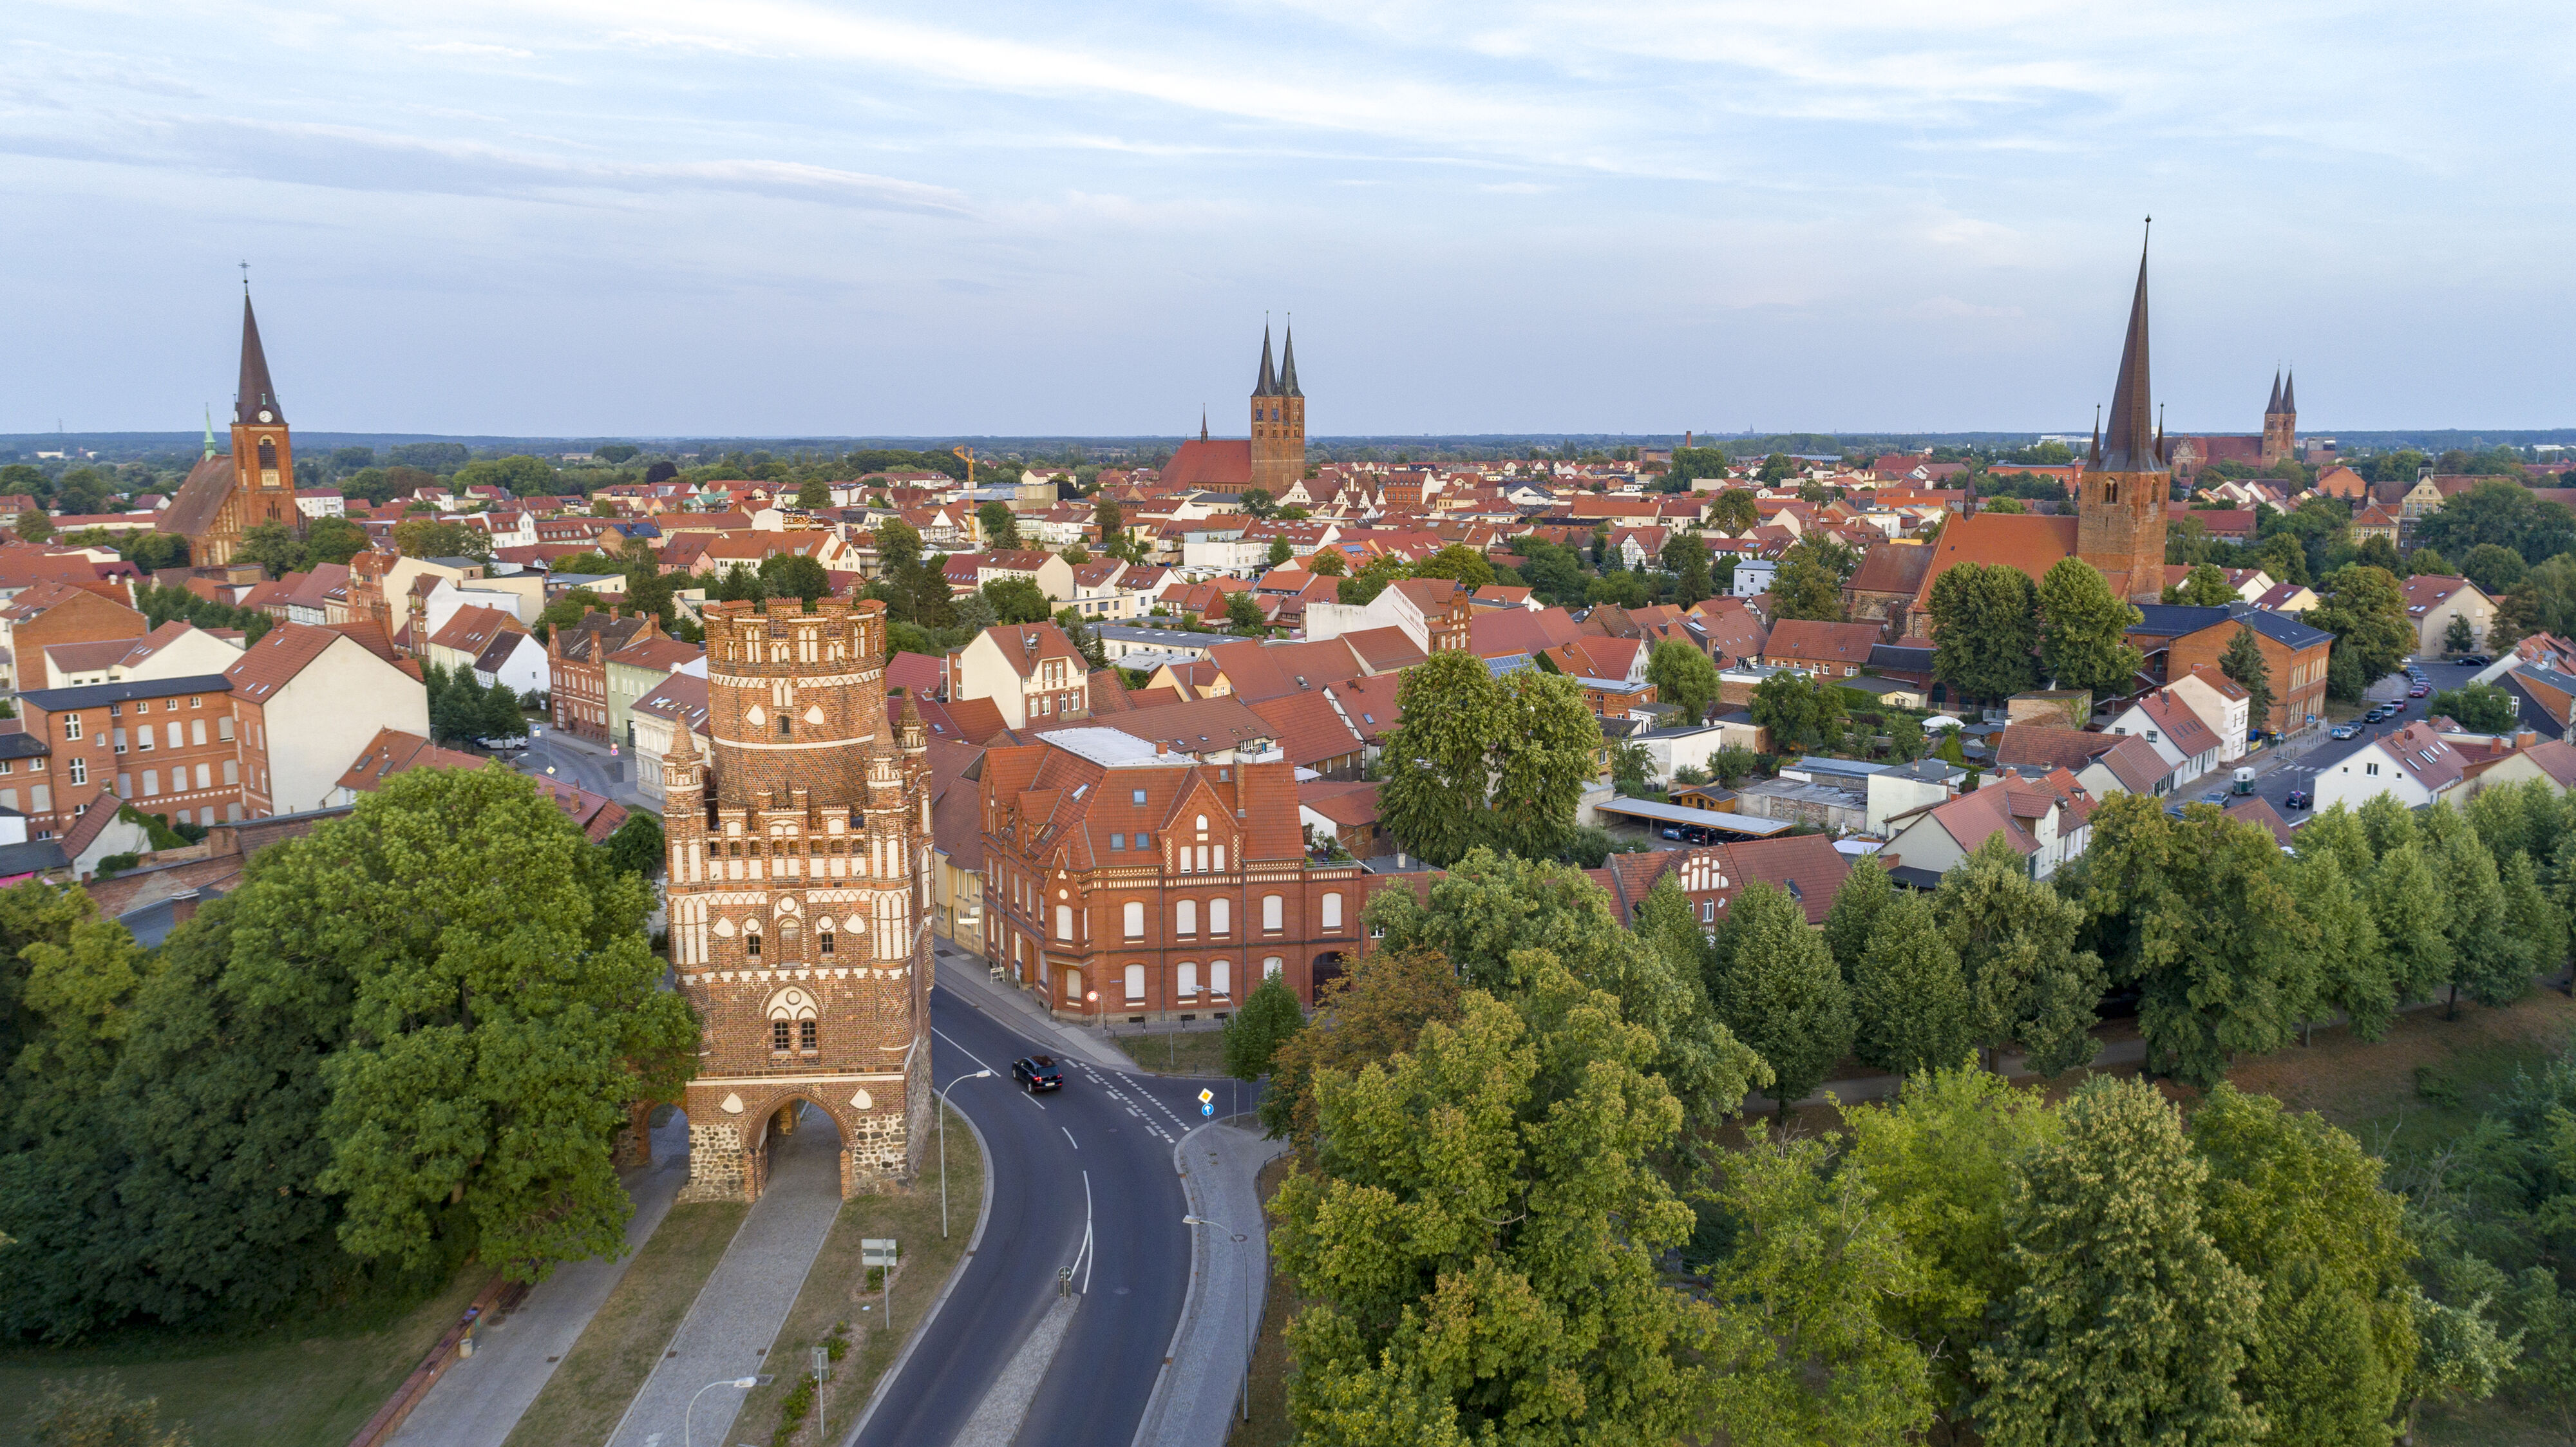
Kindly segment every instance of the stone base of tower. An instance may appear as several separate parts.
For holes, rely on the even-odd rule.
[[[907,1188],[917,1175],[928,1108],[926,1085],[916,1092],[907,1081],[781,1077],[776,1081],[690,1084],[683,1104],[689,1123],[689,1177],[676,1198],[681,1201],[757,1200],[767,1183],[767,1163],[775,1135],[790,1129],[817,1129],[817,1121],[792,1122],[788,1108],[802,1102],[820,1109],[840,1136],[840,1184],[843,1198]]]

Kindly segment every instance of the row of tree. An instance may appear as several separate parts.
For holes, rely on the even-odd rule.
[[[2078,1442],[2390,1444],[2424,1401],[2483,1395],[2519,1366],[2486,1301],[2439,1289],[2400,1198],[2348,1134],[2220,1085],[2187,1125],[2153,1086],[2096,1079],[2060,1105],[1959,1061],[2046,986],[2020,962],[2073,955],[2084,911],[1998,858],[1949,901],[1883,897],[1856,961],[1862,986],[1950,1019],[1917,1039],[1913,1076],[1895,1102],[1847,1110],[1846,1131],[1805,1138],[1751,1126],[1730,1150],[1715,1123],[1753,1084],[1791,1095],[1797,1048],[1743,1038],[1722,1015],[1817,1017],[1814,1001],[1840,981],[1833,926],[1820,938],[1784,893],[1748,888],[1712,942],[1697,921],[1651,899],[1631,933],[1581,874],[1480,855],[1428,891],[1383,890],[1365,914],[1385,938],[1296,1030],[1289,1015],[1229,1039],[1229,1069],[1272,1073],[1262,1116],[1298,1153],[1274,1204],[1273,1246],[1303,1305],[1289,1326],[1289,1412],[1300,1440],[1349,1444],[1726,1440],[1742,1446],[1978,1439],[2001,1447]],[[1977,958],[1985,988],[1947,991],[1943,950]]]
[[[130,1320],[248,1326],[354,1294],[430,1290],[470,1251],[521,1281],[542,1278],[560,1261],[619,1254],[631,1204],[611,1165],[612,1144],[638,1103],[670,1099],[692,1069],[698,1032],[685,998],[665,990],[642,928],[652,893],[519,775],[487,768],[397,774],[343,819],[257,854],[240,885],[148,952],[77,892],[32,882],[0,892],[0,1052],[9,1080],[0,1125],[0,1336],[65,1341]]]

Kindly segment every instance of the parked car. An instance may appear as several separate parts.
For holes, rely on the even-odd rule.
[[[510,737],[486,737],[476,740],[481,747],[492,752],[512,752],[524,750],[529,746],[529,739],[523,735]]]
[[[2359,730],[2351,725],[2338,725],[2330,730],[2330,738],[2338,741],[2351,739],[2358,736]]]
[[[2428,696],[2432,691],[2427,683],[2417,683],[2409,691],[2410,698],[2423,698]]]
[[[2311,808],[2313,802],[2312,795],[2305,789],[2294,789],[2285,796],[2284,803],[2286,807],[2296,810],[2303,810]]]
[[[1061,1069],[1050,1056],[1041,1055],[1015,1060],[1012,1065],[1012,1076],[1032,1093],[1061,1089],[1063,1084]]]
[[[2363,716],[2365,724],[2376,724],[2384,721],[2388,716],[2386,710],[2382,707],[2375,706]]]
[[[2230,797],[2227,789],[2217,789],[2204,794],[2199,802],[2224,806]]]
[[[2489,665],[2492,661],[2488,656],[2480,654],[2468,654],[2453,661],[2460,666],[2475,668],[2483,668]]]

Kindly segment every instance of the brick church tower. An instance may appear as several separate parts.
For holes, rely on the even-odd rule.
[[[2155,603],[2161,597],[2170,477],[2150,403],[2147,268],[2143,251],[2106,434],[2098,434],[2079,483],[2077,556],[2103,573],[2115,593],[2137,602]]]
[[[1263,488],[1276,498],[1305,476],[1306,462],[1304,399],[1298,383],[1293,351],[1293,324],[1285,337],[1281,367],[1274,373],[1269,333],[1266,324],[1259,377],[1250,399],[1251,475],[1249,486]]]
[[[844,1196],[912,1179],[930,1120],[927,902],[930,830],[926,733],[908,698],[888,696],[883,675],[885,608],[878,600],[710,604],[705,610],[710,758],[699,757],[683,729],[666,757],[670,959],[702,1020],[700,1072],[685,1090],[692,1164],[681,1200],[756,1199],[765,1185],[772,1133],[793,1128],[797,1100],[826,1111],[840,1133]]]
[[[213,454],[210,430],[207,452],[181,483],[157,529],[186,537],[194,566],[221,566],[231,563],[247,530],[273,521],[300,533],[302,522],[295,500],[295,477],[291,435],[269,371],[250,297],[245,289],[238,383],[229,457]]]
[[[2277,374],[2271,398],[2265,412],[2260,456],[2262,465],[2268,467],[2282,460],[2295,458],[2298,451],[2296,427],[2295,384],[2293,371],[2287,378]]]

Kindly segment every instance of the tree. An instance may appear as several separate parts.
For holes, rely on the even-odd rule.
[[[2475,644],[2474,630],[2467,617],[2461,614],[2454,614],[2445,630],[2443,647],[2446,652],[2455,655],[2469,651]]]
[[[1675,578],[1672,602],[1685,609],[1711,596],[1712,591],[1708,549],[1705,539],[1698,532],[1677,530],[1668,537],[1659,558],[1662,568]]]
[[[2427,715],[2431,717],[2448,716],[2470,732],[2499,735],[2512,733],[2518,726],[2519,710],[2514,694],[2492,684],[2472,683],[2461,688],[2437,692],[2428,700]]]
[[[34,1447],[189,1447],[193,1440],[184,1424],[163,1432],[158,1425],[158,1399],[127,1397],[121,1379],[111,1371],[106,1377],[74,1382],[47,1380],[27,1424]]]
[[[1277,1260],[1308,1304],[1286,1330],[1294,1361],[1287,1411],[1301,1442],[1443,1444],[1508,1440],[1537,1444],[1664,1440],[1702,1429],[1721,1329],[1718,1311],[1659,1282],[1655,1256],[1689,1237],[1693,1216],[1648,1163],[1679,1133],[1681,1110],[1661,1081],[1643,1069],[1650,1033],[1620,1020],[1618,999],[1583,989],[1560,968],[1540,973],[1527,997],[1510,1004],[1471,990],[1457,1024],[1427,1024],[1407,1052],[1357,1074],[1318,1072],[1318,1170],[1291,1172],[1274,1201]]]
[[[1224,1072],[1238,1080],[1253,1081],[1268,1073],[1278,1049],[1302,1030],[1305,1022],[1301,1006],[1281,975],[1268,975],[1249,993],[1241,1009],[1224,1025]]]
[[[1709,525],[1730,536],[1739,536],[1759,526],[1759,510],[1753,490],[1743,488],[1728,488],[1717,492],[1711,504]]]
[[[996,621],[1002,624],[1021,624],[1047,621],[1053,615],[1050,603],[1034,581],[1024,578],[1002,578],[982,585],[981,594],[994,610]]]
[[[391,534],[397,550],[403,556],[416,558],[461,557],[485,558],[491,554],[490,534],[458,522],[438,520],[426,516],[407,518],[395,525]]]
[[[829,483],[819,475],[804,480],[797,489],[795,502],[798,507],[810,511],[820,511],[832,506],[832,495]]]
[[[771,597],[795,597],[809,601],[828,595],[832,591],[829,574],[815,557],[797,553],[774,553],[762,561],[759,574]]]
[[[990,501],[980,505],[977,511],[979,530],[987,547],[993,550],[1018,550],[1024,546],[1017,526],[1016,516],[1006,502]]]
[[[1728,1441],[1746,1447],[1801,1447],[1815,1443],[1908,1441],[1932,1416],[1931,1377],[1923,1354],[1881,1306],[1921,1292],[1925,1273],[1898,1231],[1877,1208],[1867,1176],[1836,1163],[1835,1138],[1773,1138],[1763,1121],[1749,1125],[1747,1147],[1730,1155],[1712,1201],[1736,1228],[1734,1248],[1711,1274],[1711,1297],[1732,1304],[1730,1353],[1719,1358],[1722,1374],[1713,1417],[1728,1424]]]
[[[542,460],[529,455],[517,454],[496,459],[467,462],[455,469],[451,484],[460,492],[471,486],[495,486],[522,498],[558,493],[562,488],[554,469]],[[403,461],[407,447],[393,449],[394,460]]]
[[[1494,855],[1480,849],[1431,886],[1427,902],[1416,904],[1410,890],[1383,890],[1372,896],[1365,918],[1369,929],[1384,936],[1380,949],[1436,952],[1464,984],[1516,1000],[1547,968],[1562,968],[1584,985],[1618,997],[1625,1018],[1652,1031],[1656,1042],[1650,1072],[1662,1077],[1692,1120],[1713,1122],[1740,1109],[1748,1090],[1769,1078],[1759,1059],[1718,1021],[1704,988],[1702,936],[1689,903],[1669,876],[1648,893],[1633,931],[1624,929],[1607,893],[1572,865]]]
[[[666,844],[661,823],[655,815],[638,809],[631,813],[600,845],[611,867],[621,872],[649,880],[661,873],[665,863]]]
[[[1774,619],[1797,619],[1840,622],[1847,618],[1840,580],[1824,551],[1804,540],[1790,548],[1783,557],[1772,587]]]
[[[1895,894],[1884,866],[1873,856],[1863,856],[1852,865],[1822,925],[1822,934],[1846,984],[1854,982],[1856,971],[1867,952],[1869,937]]]
[[[1825,939],[1807,923],[1804,908],[1777,886],[1754,880],[1729,905],[1719,947],[1725,958],[1710,981],[1710,995],[1718,1020],[1770,1067],[1781,1114],[1824,1082],[1831,1066],[1852,1048],[1853,1028],[1848,993]]]
[[[2334,635],[2337,654],[2350,649],[2364,686],[2394,670],[2415,645],[2414,631],[2408,620],[2403,593],[2395,577],[2382,569],[2354,564],[2327,575],[2316,606],[2303,620]]]
[[[307,567],[324,564],[342,565],[369,548],[370,543],[364,528],[345,517],[323,516],[311,520],[306,526],[303,553],[299,566]]]
[[[14,529],[21,540],[31,543],[43,543],[51,540],[55,531],[51,518],[41,509],[31,508],[19,513],[14,522]]]
[[[1295,557],[1294,550],[1288,539],[1283,535],[1272,539],[1267,555],[1268,565],[1273,568],[1279,568],[1290,564]]]
[[[1842,734],[1846,713],[1841,690],[1828,679],[1784,669],[1756,684],[1748,710],[1752,723],[1771,732],[1777,749],[1784,752],[1809,748]]]
[[[1929,599],[1935,648],[1934,675],[1967,698],[1999,699],[2030,690],[2036,682],[2035,651],[2038,645],[2038,592],[2025,574],[2006,565],[1985,566],[1963,562],[1950,567],[1935,580]]]
[[[339,1237],[354,1254],[415,1260],[433,1249],[432,1218],[457,1196],[473,1218],[483,1255],[518,1280],[541,1280],[557,1261],[621,1252],[630,1203],[610,1164],[610,1147],[633,1102],[668,1098],[689,1071],[699,1031],[684,998],[657,988],[665,967],[648,953],[641,927],[650,889],[613,868],[554,803],[509,770],[473,770],[416,770],[390,778],[350,816],[275,850],[233,896],[237,969],[244,950],[288,978],[327,958],[352,986],[349,1039],[322,1067],[332,1095],[320,1123],[333,1157],[316,1184],[346,1197]]]
[[[1254,594],[1247,590],[1227,594],[1225,613],[1228,626],[1240,632],[1253,633],[1266,627],[1267,620]]]
[[[2149,795],[2120,794],[2105,800],[2094,816],[2084,895],[2115,980],[2140,986],[2139,1020],[2150,1066],[2204,1090],[2217,1082],[2236,1053],[2267,1053],[2288,1042],[2316,995],[2315,934],[2299,910],[2289,862],[2267,830],[2206,805],[2189,805],[2179,820]]]
[[[2294,884],[2302,916],[2314,932],[2318,972],[2315,1001],[2303,1013],[2302,1024],[2311,1029],[2319,1009],[2340,1011],[2347,1017],[2357,1038],[2373,1042],[2385,1036],[2399,1002],[2382,936],[2368,906],[2356,893],[2346,857],[2320,839],[2308,838],[2326,818],[2320,816],[2303,830],[2302,849]]]
[[[1326,1027],[1293,1031],[1273,1042],[1268,1062],[1271,1086],[1262,1096],[1259,1112],[1268,1135],[1289,1138],[1310,1164],[1319,1146],[1315,1133],[1321,1120],[1313,1085],[1321,1072],[1353,1074],[1410,1049],[1423,1026],[1435,1022],[1455,1022],[1460,1018],[1462,988],[1457,973],[1435,947],[1374,948],[1351,963],[1343,976],[1323,987],[1316,1004],[1316,1020]]]
[[[2421,845],[2410,839],[2388,850],[2378,862],[2364,896],[2368,901],[2388,959],[2388,973],[2400,1003],[2427,999],[2450,974],[2449,901]]]
[[[1450,544],[1410,567],[1408,575],[1419,578],[1439,578],[1455,580],[1471,589],[1489,586],[1498,580],[1492,564],[1479,552],[1463,544]]]
[[[1945,938],[1959,957],[1969,994],[1974,1037],[1991,1058],[2014,1041],[2025,1049],[2027,1069],[2049,1077],[2092,1061],[2096,1047],[2089,1034],[2106,983],[2102,963],[2092,952],[2074,949],[2075,936],[2086,920],[2083,905],[2060,897],[2048,884],[2034,880],[2010,841],[1998,832],[1940,880],[1934,900]]]
[[[923,544],[918,531],[897,517],[885,517],[875,524],[874,541],[884,571],[888,576],[900,577],[913,571],[921,563]]]
[[[1856,1053],[1867,1065],[1912,1077],[1953,1068],[1973,1058],[1975,1039],[1970,999],[1957,953],[1943,936],[1933,904],[1921,894],[1896,897],[1880,915],[1854,970],[1853,1002],[1856,1021]]]
[[[2208,1168],[2200,1198],[2202,1224],[2219,1250],[2261,1287],[2261,1308],[2239,1391],[2268,1421],[2265,1443],[2309,1447],[2391,1443],[2400,1393],[2419,1353],[2408,1261],[2416,1254],[2405,1225],[2403,1200],[2380,1185],[2383,1167],[2350,1136],[2313,1113],[2290,1114],[2271,1098],[2245,1094],[2222,1081],[2193,1113],[2189,1141]]]
[[[2029,510],[2026,504],[2020,499],[2007,495],[1991,497],[1980,505],[1982,510],[1993,514],[2016,515],[2027,514]]]
[[[2482,543],[2470,550],[2461,563],[2461,575],[2491,597],[2501,597],[2525,581],[2529,567],[2522,555],[2511,548],[2491,543]],[[2465,651],[2466,644],[2451,651]]]
[[[1936,1410],[1946,1422],[1973,1400],[1971,1349],[1985,1336],[1993,1304],[2010,1296],[2021,1278],[2013,1262],[2007,1216],[2012,1196],[2014,1163],[2062,1135],[2062,1119],[2038,1089],[2018,1089],[1963,1060],[1960,1064],[1909,1078],[1886,1108],[1850,1111],[1846,1117],[1853,1141],[1846,1160],[1874,1194],[1877,1213],[1902,1236],[1921,1273],[1921,1286],[1908,1296],[1882,1298],[1881,1315],[1917,1343],[1932,1364]]]
[[[1665,639],[1655,644],[1648,658],[1647,681],[1656,689],[1658,699],[1677,708],[1686,722],[1695,725],[1704,719],[1708,709],[1721,695],[1717,669],[1707,654],[1682,639]]]
[[[2192,567],[2179,588],[2177,601],[2185,605],[2206,607],[2223,606],[2239,600],[2239,595],[2220,568],[2204,563]]]
[[[1584,704],[1579,684],[1562,676],[1527,670],[1497,681],[1479,658],[1447,649],[1402,674],[1398,696],[1404,720],[1386,742],[1387,776],[1380,789],[1380,818],[1397,841],[1435,866],[1447,866],[1481,843],[1532,858],[1551,857],[1572,834],[1575,810],[1584,786],[1594,775],[1601,737],[1598,721]]]
[[[2052,565],[2036,589],[2042,621],[2038,650],[2041,669],[2061,688],[2080,689],[2107,696],[2129,692],[2143,656],[2126,641],[2125,632],[2143,617],[2135,606],[2112,594],[2101,574],[2089,564],[2070,556]]]
[[[2275,697],[2268,664],[2263,655],[2256,635],[2250,625],[2240,624],[2220,660],[2220,672],[2247,692],[2248,714],[2253,730],[2267,731]]]
[[[2257,1328],[2260,1294],[2256,1284],[2221,1253],[2202,1224],[2200,1197],[2208,1172],[2191,1152],[2173,1108],[2145,1081],[2104,1078],[2088,1082],[2067,1102],[2064,1138],[2037,1146],[2018,1164],[2006,1222],[2021,1283],[2003,1302],[1995,1337],[1973,1355],[1985,1391],[1977,1406],[1978,1429],[1994,1447],[2026,1447],[2083,1442],[2154,1442],[2232,1447],[2258,1441],[2264,1422],[2234,1388]]]
[[[1318,548],[1308,561],[1309,570],[1319,576],[1339,578],[1345,577],[1348,571],[1348,565],[1344,555],[1337,548]]]
[[[2475,1002],[2493,1007],[2510,1003],[2529,993],[2532,973],[2531,941],[2516,936],[2511,929],[2505,888],[2495,860],[2478,836],[2443,803],[2435,804],[2431,820],[2451,820],[2454,827],[2427,855],[2441,883],[2447,908],[2445,931],[2448,953],[2446,1018],[2456,1018],[2458,999],[2464,988]]]

